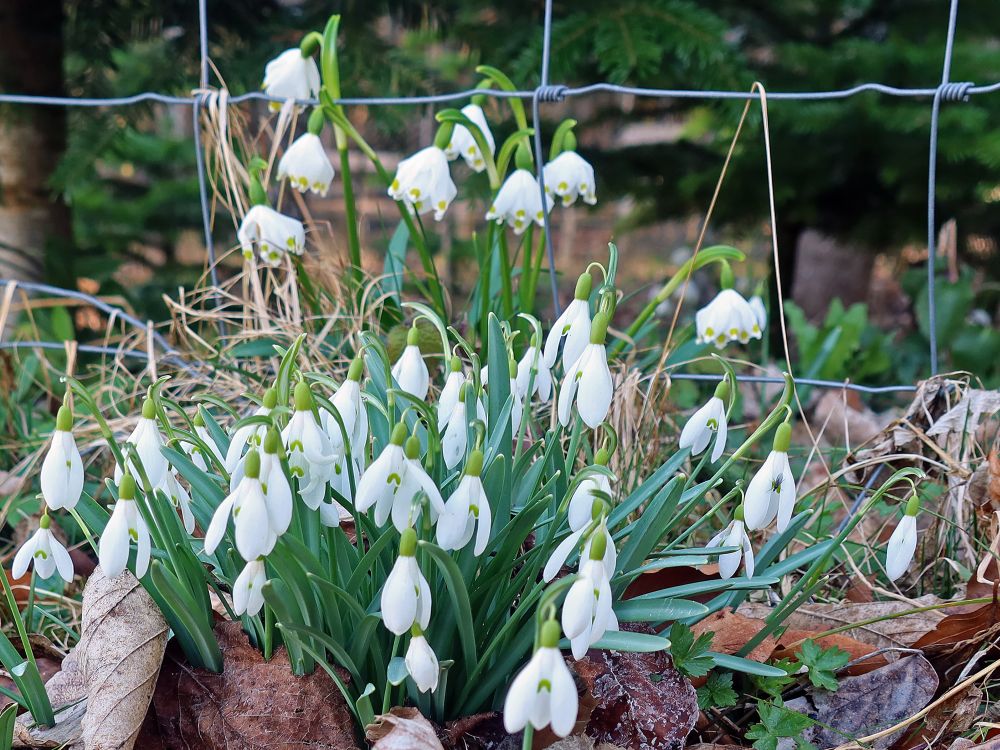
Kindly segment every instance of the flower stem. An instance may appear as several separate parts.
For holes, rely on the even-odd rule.
[[[531,750],[533,743],[533,727],[529,722],[526,726],[523,733],[522,750]]]

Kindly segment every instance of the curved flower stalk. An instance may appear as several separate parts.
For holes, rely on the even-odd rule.
[[[250,259],[256,245],[261,261],[272,266],[279,266],[286,252],[302,256],[305,248],[305,231],[302,222],[282,214],[266,205],[260,204],[251,207],[244,217],[236,234],[245,259]]]
[[[718,385],[712,398],[692,415],[682,430],[679,442],[679,448],[691,448],[691,455],[696,456],[705,451],[714,436],[715,441],[710,460],[715,463],[724,453],[728,435],[726,406],[725,401],[729,398],[730,390],[728,379],[724,379]]]
[[[136,484],[131,474],[126,472],[118,482],[119,496],[111,516],[99,541],[98,554],[100,564],[106,576],[112,578],[121,574],[127,567],[131,543],[135,541],[137,549],[135,568],[136,578],[142,578],[148,570],[151,554],[151,542],[148,528],[137,507],[136,492]]]
[[[777,517],[777,528],[780,533],[786,529],[794,508],[796,496],[796,484],[790,468],[787,453],[790,445],[791,433],[791,424],[784,422],[776,429],[772,450],[763,464],[751,480],[747,488],[744,501],[744,508],[747,528],[755,530],[765,528]]]
[[[83,491],[84,475],[81,457],[72,433],[73,416],[69,407],[64,404],[59,409],[56,422],[49,449],[43,461],[40,474],[41,492],[47,506],[53,510],[63,508],[71,509],[75,507]]]
[[[605,343],[609,320],[605,313],[597,313],[591,327],[590,342],[579,357],[567,370],[561,386],[558,398],[558,417],[563,426],[569,426],[574,403],[583,422],[592,429],[597,428],[606,418],[613,396],[613,381],[608,364]]]
[[[721,578],[728,579],[734,575],[743,561],[746,577],[752,577],[754,573],[754,554],[750,540],[745,530],[744,515],[744,507],[742,503],[735,511],[733,521],[711,539],[706,546],[710,548],[723,547],[739,547],[737,551],[726,553],[719,556],[719,573]]]
[[[239,485],[218,507],[205,534],[204,544],[205,554],[212,555],[222,540],[231,516],[233,520],[237,550],[244,560],[251,561],[267,554],[272,550],[277,539],[277,534],[271,526],[268,508],[260,478],[261,462],[260,455],[255,448],[248,453],[245,462],[245,474]]]
[[[42,580],[50,579],[57,571],[59,576],[68,583],[72,582],[74,574],[73,563],[66,549],[50,530],[51,519],[45,512],[40,518],[38,530],[24,542],[14,557],[11,568],[11,579],[17,580],[24,576],[30,566],[33,565],[38,578]]]
[[[504,706],[504,726],[509,733],[519,732],[529,724],[537,730],[551,725],[553,733],[560,737],[569,735],[576,723],[579,700],[575,682],[558,648],[560,632],[558,623],[550,619],[542,625],[539,643],[530,661],[513,680],[507,693]]]
[[[267,582],[265,566],[262,558],[247,562],[233,585],[233,610],[238,615],[245,614],[252,617],[258,614],[265,604],[262,589]]]
[[[580,481],[570,499],[568,510],[568,520],[571,531],[582,531],[592,520],[595,507],[600,503],[599,507],[603,509],[605,501],[597,493],[602,493],[608,496],[612,495],[611,481],[605,473],[593,472]],[[610,452],[602,447],[595,456],[594,465],[606,468],[610,460]]]
[[[400,357],[392,367],[391,374],[400,389],[422,401],[426,399],[429,388],[429,372],[419,347],[420,334],[415,322],[407,333],[407,343]]]
[[[308,382],[300,381],[294,388],[294,413],[282,432],[282,436],[287,452],[288,464],[293,476],[297,477],[299,494],[306,506],[312,510],[319,509],[325,498],[327,486],[335,465],[335,455],[328,436],[321,426],[315,413],[314,401]]]
[[[267,425],[250,424],[240,427],[233,435],[225,459],[225,469],[232,475],[237,468],[247,446],[259,448],[268,430]],[[262,398],[262,405],[255,410],[252,416],[268,416],[277,404],[277,390],[272,387],[265,391]]]
[[[168,470],[168,462],[161,452],[163,445],[163,440],[158,428],[155,417],[155,407],[153,401],[147,397],[143,403],[141,415],[133,431],[126,442],[134,446],[136,455],[150,484],[155,487],[162,483]],[[116,462],[114,473],[114,483],[120,482],[124,473],[122,467]]]
[[[318,67],[312,57],[303,53],[300,48],[292,48],[283,52],[266,64],[262,87],[268,96],[284,99],[305,100],[316,97],[320,89],[320,76]],[[269,108],[273,111],[278,111],[282,105],[278,102],[269,102]]]
[[[538,183],[534,175],[526,169],[518,168],[510,175],[501,187],[489,209],[485,217],[487,221],[494,221],[498,224],[506,223],[518,235],[523,234],[533,221],[539,227],[544,226],[544,214],[552,209],[553,202],[551,196],[546,196],[545,206],[543,207]]]
[[[469,167],[479,174],[486,169],[486,161],[478,143],[467,127],[456,123],[447,146],[444,150],[448,159],[453,160],[461,156]],[[481,106],[473,103],[462,108],[460,113],[479,128],[492,156],[495,152],[495,141]]]
[[[905,507],[903,516],[891,535],[886,547],[886,572],[890,581],[894,581],[901,577],[910,566],[916,549],[917,535],[916,516],[919,510],[919,500],[916,494],[912,494]]]
[[[416,623],[423,632],[429,626],[432,600],[430,588],[417,563],[415,556],[417,540],[416,533],[412,528],[407,528],[401,534],[399,549],[399,556],[387,578],[381,594],[381,614],[383,623],[388,630],[396,635],[401,635],[409,631]]]
[[[517,366],[516,387],[519,398],[528,403],[536,394],[541,402],[548,402],[553,394],[552,379],[551,371],[540,349],[540,342],[537,335],[533,335],[531,344],[526,350]],[[535,373],[531,393],[527,393],[533,369]]]
[[[438,687],[441,669],[436,655],[424,636],[423,631],[419,625],[415,623],[411,628],[411,639],[404,658],[408,673],[416,685],[419,692],[435,692]]]
[[[444,504],[444,511],[440,517],[437,526],[437,538],[439,546],[445,550],[462,550],[475,537],[474,554],[477,558],[482,555],[489,541],[492,527],[492,515],[490,505],[481,478],[483,463],[483,453],[476,448],[471,454],[466,464],[464,476],[455,491]]]
[[[559,197],[564,207],[570,206],[579,198],[589,205],[595,205],[597,201],[594,171],[593,167],[573,150],[568,150],[561,153],[544,167],[544,179],[546,190],[550,197],[554,195]]]
[[[200,408],[193,417],[194,432],[219,462],[224,465],[225,461],[214,439],[208,430]],[[211,464],[203,454],[203,448],[199,445],[186,441],[181,444],[185,452],[196,466],[203,471],[208,471]]]
[[[433,211],[435,220],[441,221],[447,209],[457,194],[457,189],[450,175],[447,154],[436,144],[420,150],[399,163],[396,174],[388,189],[388,195],[395,200],[402,202],[412,213],[421,214]]]
[[[719,292],[715,298],[696,313],[697,342],[702,343],[714,343],[717,348],[723,348],[728,341],[737,341],[745,345],[751,338],[760,339],[767,320],[760,315],[763,310],[763,305],[753,306],[741,295],[729,287]]]
[[[592,325],[589,302],[592,285],[592,275],[585,271],[578,279],[575,290],[574,299],[557,319],[550,330],[545,342],[544,353],[544,365],[550,369],[554,367],[558,357],[560,344],[565,338],[565,345],[563,351],[563,361],[564,367],[572,366],[582,354],[589,341]]]

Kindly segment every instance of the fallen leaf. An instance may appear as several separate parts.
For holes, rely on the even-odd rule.
[[[365,733],[374,750],[443,750],[443,746],[438,738],[432,725],[416,708],[406,707],[393,707],[388,714],[377,716],[373,722],[366,727]]]
[[[801,642],[808,639],[814,639],[817,644],[826,649],[837,648],[848,653],[852,662],[877,650],[872,645],[863,643],[847,636],[840,634],[829,635],[817,638],[818,633],[814,631],[787,629],[778,640],[778,644],[771,655],[773,659],[793,658],[800,647]],[[886,658],[880,655],[863,661],[847,669],[843,673],[851,675],[862,674],[884,666],[887,662]]]
[[[215,632],[224,660],[223,673],[217,674],[188,666],[178,646],[171,644],[152,701],[163,746],[166,750],[234,750],[246,748],[276,750],[301,750],[304,746],[316,750],[349,750],[360,747],[354,733],[354,721],[339,691],[326,673],[319,669],[309,676],[293,676],[285,648],[277,648],[269,662],[250,644],[238,621],[217,625]],[[343,680],[348,681],[347,672],[338,672]]]
[[[839,746],[846,741],[872,734],[895,724],[924,708],[933,698],[938,686],[938,677],[932,665],[919,654],[897,660],[869,673],[841,680],[836,693],[810,687],[806,695],[786,702],[786,707],[809,716],[820,723],[804,731],[802,738],[822,748]],[[877,750],[889,748],[906,730],[874,740],[871,746]],[[778,744],[778,750],[792,750],[796,743],[790,739],[781,739]]]
[[[764,627],[765,620],[747,616],[729,609],[725,609],[712,614],[691,627],[696,636],[704,632],[713,632],[711,650],[718,653],[735,654],[746,645],[748,641]],[[777,644],[775,637],[768,636],[745,657],[754,661],[765,662],[769,659]]]
[[[934,707],[925,718],[922,725],[907,738],[896,743],[893,750],[921,750],[931,747],[936,747],[946,735],[954,736],[968,730],[979,716],[979,711],[983,693],[973,684],[966,689]]]
[[[915,648],[921,648],[941,671],[956,664],[965,664],[972,655],[980,646],[1000,633],[1000,603],[995,599],[991,603],[978,607],[972,611],[950,614],[943,618],[932,631],[927,633],[913,644]]]

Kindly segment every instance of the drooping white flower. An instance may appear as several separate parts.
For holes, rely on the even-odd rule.
[[[407,333],[407,343],[400,357],[391,369],[392,376],[401,390],[405,391],[421,401],[425,401],[429,388],[429,373],[419,347],[419,331],[415,323]]]
[[[532,222],[541,227],[544,223],[544,212],[551,210],[553,202],[551,196],[546,196],[546,204],[543,209],[538,183],[534,175],[526,169],[516,169],[507,179],[498,192],[485,217],[487,221],[495,220],[497,224],[507,223],[517,235],[522,234]]]
[[[551,725],[553,733],[560,737],[568,736],[576,724],[579,699],[575,682],[558,648],[559,626],[555,621],[548,621],[542,626],[539,646],[529,662],[512,681],[505,700],[504,709],[504,724],[507,732],[512,734],[521,731],[529,723],[537,730]]]
[[[886,552],[886,572],[890,581],[894,581],[901,577],[907,570],[913,558],[916,549],[917,535],[916,514],[919,508],[919,501],[916,495],[912,495],[908,502],[903,517],[894,530],[887,543]]]
[[[396,174],[388,190],[388,195],[397,201],[401,201],[415,213],[420,214],[433,211],[435,220],[441,221],[448,207],[457,194],[457,189],[451,178],[448,163],[448,159],[444,151],[434,144],[417,152],[399,163]]]
[[[761,296],[755,295],[747,302],[754,314],[756,320],[761,331],[763,331],[766,325],[767,317],[767,312]]]
[[[166,474],[163,481],[154,488],[165,495],[175,509],[180,513],[183,525],[188,534],[193,534],[195,527],[195,520],[191,508],[191,499],[188,493],[180,484],[174,471],[170,469]]]
[[[444,503],[439,490],[420,463],[420,440],[412,434],[405,442],[402,481],[393,498],[392,513],[393,524],[400,533],[410,526],[416,523],[421,513],[422,504],[415,504],[418,493],[422,492],[426,494],[430,504],[431,520],[435,521],[440,514],[444,512]]]
[[[81,457],[72,433],[72,413],[68,406],[62,405],[58,412],[55,430],[52,435],[51,444],[42,464],[40,475],[41,492],[46,504],[50,509],[71,508],[75,507],[83,491],[84,475]]]
[[[744,506],[746,525],[751,530],[762,529],[769,525],[774,518],[778,519],[777,528],[780,533],[784,531],[791,517],[796,497],[795,481],[790,468],[787,453],[790,444],[791,428],[788,423],[782,423],[776,430],[772,450],[763,464],[751,480],[745,493]]]
[[[238,428],[233,435],[224,461],[227,472],[231,474],[236,470],[247,446],[260,448],[268,429],[267,425],[249,424]],[[268,416],[277,403],[277,390],[273,388],[268,388],[263,395],[262,404],[254,412],[252,416]],[[235,487],[234,483],[231,487]]]
[[[725,450],[728,431],[725,400],[728,396],[729,389],[728,380],[723,380],[716,389],[714,396],[691,416],[683,428],[679,441],[679,448],[691,448],[691,455],[696,456],[705,451],[714,436],[716,437],[711,457],[713,463],[721,457]]]
[[[564,207],[574,203],[579,196],[586,204],[593,205],[597,203],[594,170],[591,165],[574,151],[564,151],[544,167],[544,179],[546,191],[550,196],[554,194],[560,198]]]
[[[257,615],[265,604],[262,589],[267,582],[265,566],[263,560],[259,558],[246,563],[233,585],[233,609],[236,615],[246,614],[251,617]]]
[[[559,353],[560,342],[565,338],[563,357],[564,367],[569,367],[578,359],[589,342],[592,324],[589,303],[593,277],[587,272],[579,277],[576,287],[574,299],[555,321],[546,339],[543,355],[545,365],[550,369],[554,367]]]
[[[543,581],[548,582],[554,579],[573,552],[579,551],[581,563],[589,558],[589,554],[596,534],[604,537],[604,554],[602,561],[609,579],[614,577],[617,565],[617,551],[612,537],[605,524],[601,523],[584,541],[584,535],[589,526],[573,532],[557,546],[550,556],[543,569]]]
[[[307,131],[291,144],[279,161],[277,173],[279,180],[288,179],[291,186],[303,194],[308,191],[325,196],[335,175],[335,171],[319,136]]]
[[[591,428],[597,428],[606,417],[613,397],[613,381],[608,364],[605,344],[608,319],[604,314],[599,313],[594,319],[591,329],[590,342],[576,361],[569,366],[562,382],[558,398],[558,417],[563,426],[567,426],[571,423],[573,403],[577,405],[577,410],[584,423]]]
[[[468,381],[463,369],[461,360],[453,355],[449,364],[449,371],[437,402],[438,427],[439,431],[444,430],[453,411],[459,402],[462,385]]]
[[[562,630],[571,642],[571,648],[574,658],[582,659],[590,647],[599,640],[606,632],[612,610],[612,594],[608,577],[602,561],[604,550],[600,549],[604,536],[598,535],[590,551],[591,557],[582,562],[578,576],[568,591],[562,610]]]
[[[260,465],[260,481],[264,494],[271,531],[276,537],[286,533],[291,521],[293,512],[293,495],[291,485],[283,469],[280,458],[281,450],[281,439],[276,429],[272,426],[264,439]]]
[[[343,424],[343,431],[333,415],[326,411],[322,412],[324,428],[328,435],[333,452],[340,457],[350,455],[354,458],[356,470],[363,466],[369,431],[367,411],[363,401],[360,385],[364,362],[359,358],[355,358],[350,366],[347,378],[334,395],[331,402]],[[356,478],[360,477],[360,471],[356,471]],[[349,445],[345,445],[345,432],[347,440]]]
[[[458,123],[454,129],[449,143],[445,150],[445,154],[450,161],[462,156],[469,167],[477,172],[482,172],[487,166],[481,149],[469,129]],[[495,151],[495,142],[481,106],[474,104],[469,104],[462,108],[460,112],[479,128],[488,146],[491,156]]]
[[[403,445],[406,439],[406,426],[400,422],[394,427],[389,443],[364,473],[358,485],[356,495],[356,507],[359,512],[367,512],[370,508],[375,507],[375,524],[380,527],[386,523],[392,511],[394,499],[400,488],[406,467]]]
[[[399,556],[386,579],[381,595],[381,614],[385,627],[397,636],[409,631],[415,623],[424,631],[428,626],[431,612],[431,592],[428,584],[420,570],[414,555],[416,550],[416,533],[411,529],[407,529],[402,532],[400,543]]]
[[[195,414],[193,421],[195,434],[205,445],[211,453],[220,463],[225,464],[222,454],[206,425],[200,409]],[[182,446],[194,465],[203,471],[209,470],[211,463],[203,453],[203,447],[190,442],[183,442]]]
[[[312,510],[318,509],[325,498],[326,488],[334,469],[335,455],[328,436],[320,424],[314,412],[314,400],[308,384],[301,380],[294,388],[294,401],[295,411],[281,434],[287,451],[288,464],[292,474],[298,478],[299,493],[306,505]]]
[[[517,367],[517,391],[520,398],[527,401],[537,394],[541,402],[547,402],[552,394],[552,378],[550,368],[535,341],[526,350]],[[528,393],[529,382],[531,378],[532,369],[536,369],[532,387],[532,393]]]
[[[234,524],[236,548],[245,561],[251,561],[267,554],[273,549],[277,536],[271,526],[267,503],[260,479],[261,458],[256,449],[252,449],[247,455],[244,465],[244,476],[237,487],[217,508],[205,534],[204,545],[206,554],[213,554],[221,541],[231,516]]]
[[[261,204],[251,207],[244,217],[238,230],[237,235],[244,257],[248,259],[252,257],[254,245],[258,247],[260,259],[271,266],[280,265],[284,253],[303,254],[305,245],[305,230],[301,221],[284,215],[265,205]]]
[[[594,472],[580,481],[570,500],[568,508],[568,520],[571,531],[580,531],[588,525],[593,518],[595,500],[600,499],[596,492],[600,492],[611,495],[612,491],[610,479],[603,473]],[[609,457],[606,450],[602,449],[595,458],[595,463],[600,466],[605,466]],[[603,451],[604,455],[600,455]]]
[[[462,550],[475,537],[474,553],[477,557],[483,554],[490,539],[492,521],[491,508],[480,477],[483,463],[483,453],[476,449],[470,456],[465,468],[465,474],[454,492],[445,503],[445,509],[437,524],[437,540],[440,547],[446,550]]]
[[[47,513],[41,516],[38,530],[21,546],[14,558],[11,569],[11,578],[18,581],[33,563],[38,579],[45,580],[51,577],[57,572],[67,583],[72,582],[74,573],[73,563],[67,550],[50,530],[50,519]]]
[[[720,547],[738,547],[738,550],[720,555],[718,561],[720,578],[729,579],[734,575],[743,561],[747,578],[754,575],[754,553],[748,536],[745,529],[744,518],[744,509],[742,505],[738,507],[733,521],[711,539],[706,546],[711,548]]]
[[[152,486],[159,485],[163,480],[168,468],[168,462],[161,452],[163,441],[155,420],[155,408],[152,400],[147,398],[144,402],[142,408],[142,413],[133,431],[126,442],[134,446],[135,452],[148,480]],[[114,473],[114,481],[118,484],[124,473],[122,467],[116,462]],[[130,462],[130,467],[135,470],[134,462]]]
[[[738,341],[745,344],[752,338],[761,339],[765,322],[758,317],[759,312],[741,295],[733,289],[722,289],[714,299],[696,313],[697,343],[714,343],[717,348],[723,348],[728,341]]]
[[[469,388],[469,384],[463,384],[455,404],[451,410],[441,441],[442,453],[445,464],[450,470],[455,467],[464,459],[468,445],[468,427],[466,397]]]
[[[424,636],[421,627],[415,624],[411,630],[411,639],[404,658],[408,673],[415,683],[419,692],[436,691],[438,686],[440,674],[440,665],[436,655]]]
[[[514,435],[517,435],[523,412],[523,404],[524,400],[517,383],[517,364],[511,356],[508,363],[509,381],[509,392],[512,398],[511,422]]]
[[[318,68],[311,56],[304,56],[298,47],[283,52],[277,57],[267,63],[263,81],[264,92],[269,96],[284,99],[306,100],[317,97],[320,87],[320,76]],[[276,112],[281,106],[279,102],[272,102],[268,106]]]
[[[127,567],[131,543],[135,540],[137,548],[135,574],[137,578],[142,578],[148,570],[151,553],[151,544],[149,532],[145,522],[137,507],[135,481],[130,474],[124,474],[119,482],[119,497],[111,516],[99,540],[98,554],[100,564],[108,578],[113,578],[121,574]]]

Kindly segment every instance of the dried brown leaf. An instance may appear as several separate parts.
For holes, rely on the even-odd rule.
[[[404,707],[393,707],[388,714],[380,715],[366,727],[366,737],[375,750],[443,750],[443,746],[438,738],[432,725],[416,708]]]
[[[748,616],[742,612],[737,612],[727,609],[712,614],[691,627],[696,636],[706,632],[713,632],[713,638],[711,647],[712,651],[725,654],[735,654],[764,627],[765,623],[763,619]],[[777,644],[775,638],[768,636],[745,657],[763,663],[769,659]]]

